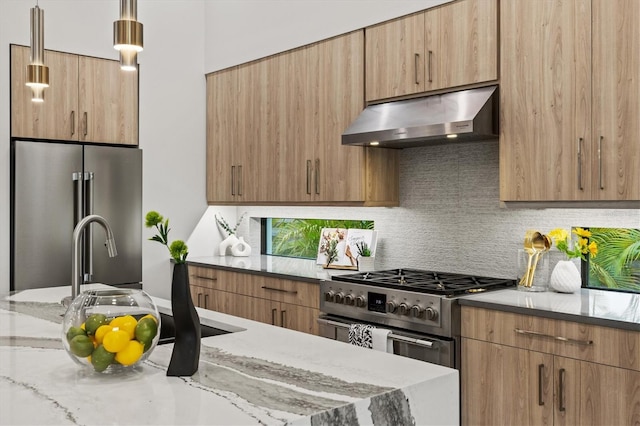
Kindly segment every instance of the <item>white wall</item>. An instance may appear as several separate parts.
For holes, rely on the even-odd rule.
[[[140,146],[143,150],[143,212],[153,209],[171,218],[171,239],[186,239],[206,208],[205,187],[205,96],[204,65],[204,0],[138,0],[138,18],[144,25],[145,50],[140,54]],[[115,0],[39,0],[39,5],[45,12],[45,48],[112,59],[117,59],[117,53],[112,46],[112,24],[118,17],[119,2]],[[0,293],[9,290],[9,130],[9,43],[29,45],[29,11],[36,3],[23,0],[0,0],[0,148]],[[143,245],[143,277],[145,288],[160,296],[168,296],[170,291],[170,271],[168,250],[158,244],[145,241]],[[152,234],[146,228],[143,234],[145,238]]]
[[[205,2],[205,13],[207,25],[205,31],[206,48],[205,63],[205,72],[211,72],[325,39],[373,24],[449,2],[450,0],[213,0]]]

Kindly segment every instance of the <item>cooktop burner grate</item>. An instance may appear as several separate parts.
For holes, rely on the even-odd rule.
[[[410,269],[394,269],[333,276],[333,280],[349,282],[389,288],[414,291],[424,293],[437,294],[450,297],[450,296],[482,292],[491,289],[497,289],[515,285],[515,280],[476,276],[452,273],[448,273]]]

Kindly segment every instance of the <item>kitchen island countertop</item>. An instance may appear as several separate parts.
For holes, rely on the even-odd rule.
[[[75,364],[63,349],[61,341],[61,314],[65,311],[58,301],[69,292],[68,286],[24,291],[0,298],[0,424],[13,424],[252,424],[459,424],[459,398],[458,371],[444,367],[362,348],[327,339],[214,312],[197,309],[203,323],[232,333],[202,339],[199,371],[191,377],[166,377],[166,370],[171,354],[172,344],[160,345],[140,367],[123,375],[99,374]],[[170,301],[154,298],[160,312],[171,313]]]

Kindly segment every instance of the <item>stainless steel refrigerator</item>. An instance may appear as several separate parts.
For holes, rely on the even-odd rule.
[[[137,286],[142,278],[142,151],[134,147],[120,147],[79,144],[13,140],[11,146],[11,291],[54,286],[71,286],[72,235],[76,223],[88,214],[96,214],[105,218],[113,230],[118,256],[108,258],[103,228],[92,223],[83,237],[83,282],[96,282],[116,285]]]

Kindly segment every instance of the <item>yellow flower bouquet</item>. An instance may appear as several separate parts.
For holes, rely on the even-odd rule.
[[[576,235],[578,239],[574,242],[572,250],[569,246],[569,239],[570,235],[568,231],[560,227],[549,232],[549,237],[551,237],[558,250],[564,253],[568,259],[575,258],[579,258],[585,261],[585,255],[588,254],[593,258],[597,255],[598,251],[597,243],[595,241],[589,242],[588,238],[591,237],[591,232],[582,228],[576,228],[572,230],[572,233]]]

